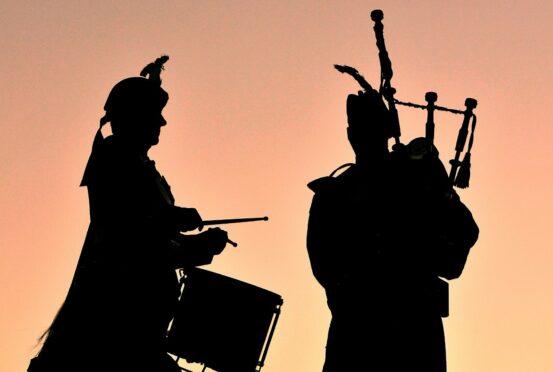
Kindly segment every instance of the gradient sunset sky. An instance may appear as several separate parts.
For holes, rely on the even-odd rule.
[[[312,276],[305,246],[306,225],[312,194],[305,184],[354,159],[346,137],[345,96],[359,89],[354,80],[333,70],[333,63],[355,66],[374,86],[378,86],[379,64],[370,11],[378,8],[384,11],[384,35],[395,73],[392,81],[398,99],[423,103],[425,91],[438,92],[437,104],[463,110],[467,96],[478,100],[471,187],[459,192],[482,230],[461,278],[450,283],[450,316],[445,322],[449,372],[553,372],[553,119],[553,1],[371,1],[315,0],[275,1],[252,0],[218,1],[4,1],[1,6],[0,115],[2,130],[0,142],[0,372],[25,371],[41,333],[47,328],[67,293],[88,224],[87,190],[78,187],[109,89],[121,79],[137,75],[145,65],[164,53],[171,57],[161,78],[171,98],[164,112],[169,124],[162,131],[160,144],[150,154],[171,185],[178,204],[197,208],[204,219],[269,216],[270,221],[227,226],[230,238],[240,244],[217,257],[209,269],[276,292],[284,298],[282,312],[263,372],[317,372],[322,368],[329,315],[323,290]],[[443,162],[450,160],[461,117],[437,112],[437,142]],[[400,108],[404,143],[424,133],[425,111]]]

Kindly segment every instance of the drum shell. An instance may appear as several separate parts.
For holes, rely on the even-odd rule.
[[[184,281],[184,287],[177,311],[170,328],[167,339],[169,352],[191,363],[203,363],[208,367],[221,372],[253,372],[259,366],[267,335],[283,302],[279,295],[256,286],[206,270],[196,268],[187,272]]]

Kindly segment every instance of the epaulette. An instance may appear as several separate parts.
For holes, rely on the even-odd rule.
[[[308,183],[307,187],[316,193],[330,188],[335,182],[336,178],[336,173],[341,170],[347,167],[348,168],[355,164],[352,163],[347,163],[340,166],[331,172],[329,176],[325,176],[314,180]]]

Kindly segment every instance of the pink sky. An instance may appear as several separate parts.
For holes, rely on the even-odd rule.
[[[333,63],[356,66],[374,86],[378,84],[379,67],[370,11],[378,7],[384,11],[385,37],[395,73],[393,81],[399,99],[423,103],[425,91],[437,91],[439,105],[462,109],[465,97],[476,97],[478,122],[474,147],[471,187],[459,192],[480,225],[482,235],[470,255],[463,277],[451,283],[451,316],[445,320],[449,372],[509,372],[553,370],[550,353],[553,345],[553,157],[551,116],[553,81],[553,3],[549,1],[313,1],[137,1],[35,2],[7,0],[2,4],[0,117],[4,125],[0,145],[0,200],[2,208],[0,227],[0,371],[25,371],[37,338],[49,324],[66,295],[88,223],[87,191],[78,186],[107,93],[118,80],[138,73],[144,65],[163,54],[171,55],[162,79],[171,98],[165,112],[169,125],[163,129],[160,145],[151,154],[171,185],[179,205],[196,207],[205,219],[269,215],[271,221],[228,226],[229,236],[240,245],[216,258],[211,270],[269,289],[284,297],[283,311],[263,371],[320,372],[329,316],[323,292],[311,274],[304,242],[311,195],[305,184],[354,159],[345,135],[345,97],[359,88],[351,79],[334,71]],[[460,117],[436,114],[438,144],[444,162],[451,158]],[[425,112],[400,108],[404,142],[424,132]]]

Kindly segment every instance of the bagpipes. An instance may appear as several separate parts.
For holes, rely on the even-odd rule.
[[[431,150],[433,148],[435,127],[434,116],[435,111],[443,111],[464,116],[459,130],[455,147],[455,157],[450,160],[449,183],[459,188],[465,188],[469,187],[471,160],[471,152],[474,140],[474,132],[476,124],[476,116],[473,111],[477,105],[477,101],[472,98],[465,98],[465,110],[453,109],[436,105],[437,93],[428,91],[425,95],[426,105],[400,101],[394,97],[396,90],[392,87],[391,82],[393,75],[392,65],[385,44],[383,32],[384,27],[382,21],[384,16],[382,11],[377,9],[372,11],[370,15],[374,25],[374,29],[379,56],[381,70],[380,85],[378,92],[382,99],[386,101],[389,114],[389,127],[395,143],[393,149],[399,149],[402,145],[400,141],[401,132],[398,113],[396,105],[427,110],[427,120],[425,130],[425,139]],[[334,65],[336,69],[353,77],[365,91],[371,91],[372,87],[355,68],[343,65]],[[470,128],[470,136],[466,152],[464,149]],[[464,158],[460,161],[462,151],[465,151]]]

